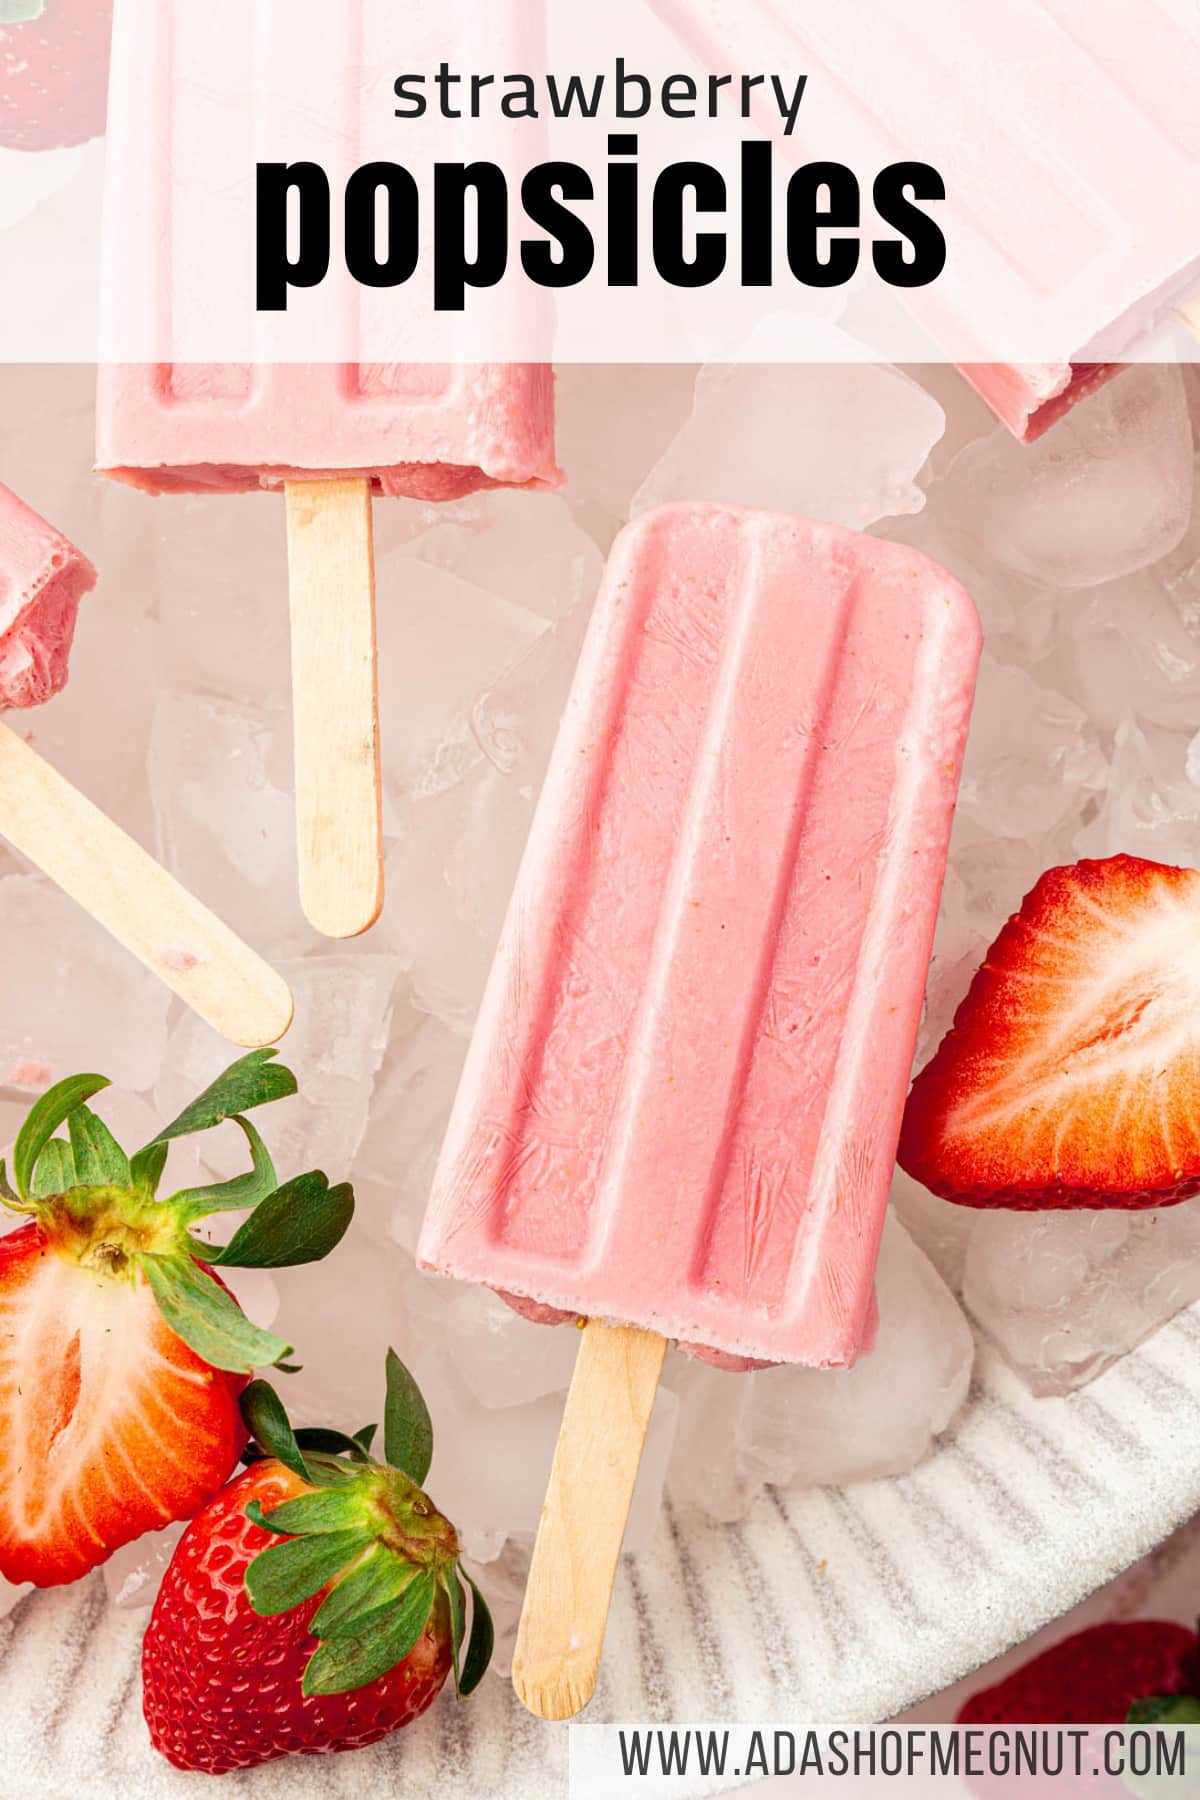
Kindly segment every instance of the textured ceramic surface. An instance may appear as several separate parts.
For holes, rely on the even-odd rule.
[[[1181,1315],[1085,1391],[1070,1398],[1034,1400],[985,1344],[968,1407],[934,1454],[911,1476],[847,1489],[765,1497],[742,1526],[723,1527],[677,1511],[663,1517],[653,1555],[625,1563],[619,1580],[600,1689],[588,1717],[594,1721],[708,1719],[879,1720],[900,1711],[1029,1634],[1132,1562],[1200,1506],[1200,1315]],[[196,1794],[195,1780],[174,1774],[150,1751],[141,1718],[137,1660],[143,1616],[113,1612],[97,1578],[81,1587],[31,1598],[0,1629],[0,1714],[4,1718],[4,1800]],[[222,1793],[300,1800],[401,1791],[413,1800],[491,1795],[533,1800],[566,1794],[567,1728],[540,1725],[520,1711],[506,1683],[493,1678],[468,1706],[443,1702],[411,1731],[361,1756],[282,1764],[222,1784]]]

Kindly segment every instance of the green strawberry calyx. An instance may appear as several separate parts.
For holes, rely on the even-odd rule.
[[[1200,1725],[1200,1697],[1187,1693],[1143,1698],[1131,1703],[1126,1720],[1130,1724],[1153,1725]]]
[[[282,1540],[259,1552],[246,1569],[245,1586],[251,1606],[262,1617],[277,1617],[322,1595],[307,1629],[319,1642],[306,1667],[302,1687],[306,1696],[346,1694],[386,1675],[411,1654],[432,1618],[449,1626],[456,1692],[463,1698],[478,1685],[492,1657],[494,1630],[489,1610],[474,1581],[460,1568],[458,1534],[422,1491],[432,1458],[433,1436],[429,1412],[414,1379],[393,1351],[388,1351],[383,1463],[370,1455],[377,1427],[367,1427],[351,1437],[326,1429],[293,1430],[276,1392],[262,1379],[249,1384],[240,1402],[252,1441],[244,1456],[249,1463],[269,1456],[284,1464],[309,1490],[267,1511],[254,1499],[245,1508],[249,1520]],[[471,1590],[471,1620],[468,1634],[466,1587]]]
[[[71,1077],[45,1092],[31,1109],[13,1146],[12,1179],[0,1160],[0,1206],[36,1221],[58,1255],[110,1280],[146,1281],[168,1326],[213,1368],[247,1374],[268,1365],[286,1368],[292,1345],[250,1323],[226,1289],[204,1272],[204,1268],[280,1268],[319,1261],[339,1243],[353,1217],[353,1191],[347,1183],[334,1187],[316,1170],[280,1185],[268,1150],[245,1113],[298,1092],[295,1076],[267,1049],[253,1052],[232,1065],[156,1137],[130,1157],[86,1103],[111,1083],[96,1073]],[[157,1197],[171,1143],[230,1120],[246,1138],[252,1167],[232,1180]],[[235,1211],[249,1214],[225,1246],[194,1235],[194,1228],[213,1215]]]
[[[0,0],[0,25],[28,22],[39,19],[43,16],[45,9],[45,0]]]

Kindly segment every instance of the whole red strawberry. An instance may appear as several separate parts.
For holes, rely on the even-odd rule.
[[[957,1723],[963,1726],[1022,1727],[1030,1725],[1097,1726],[1124,1724],[1189,1726],[1200,1723],[1200,1703],[1195,1694],[1200,1671],[1200,1643],[1195,1632],[1168,1621],[1144,1620],[1102,1624],[1080,1632],[1038,1655],[991,1688],[975,1694],[962,1706]],[[1094,1745],[1075,1766],[1068,1755],[1058,1776],[1046,1782],[1044,1790],[1069,1800],[1082,1800],[1097,1790],[1095,1763],[1099,1764],[1099,1745]],[[1022,1787],[1010,1774],[970,1775],[967,1785],[980,1800],[1006,1800]],[[1138,1796],[1180,1791],[1173,1778],[1143,1781],[1126,1772],[1121,1785]]]
[[[1200,919],[1200,873],[1123,855],[1049,870],[998,935],[938,1051],[912,1084],[897,1157],[905,1172],[944,1198],[978,1208],[1137,1208],[1175,1204],[1200,1192],[1200,1114],[1194,1101],[1200,1056],[1200,1017],[1195,1002]]]
[[[274,1052],[257,1052],[235,1064],[160,1135],[131,1159],[85,1102],[108,1084],[102,1076],[76,1076],[49,1091],[33,1107],[14,1146],[12,1187],[0,1162],[0,1206],[29,1221],[0,1241],[0,1575],[13,1584],[57,1585],[76,1580],[143,1533],[192,1516],[228,1479],[247,1440],[238,1400],[253,1369],[279,1363],[291,1346],[246,1320],[214,1267],[277,1266],[315,1260],[333,1247],[349,1224],[354,1197],[314,1173],[278,1188],[270,1156],[243,1112],[296,1089],[291,1072],[270,1062]],[[234,1119],[251,1145],[253,1169],[233,1182],[156,1198],[171,1139]],[[211,1214],[236,1207],[251,1214],[224,1249],[192,1237],[191,1227]]]
[[[2,147],[34,151],[79,145],[103,133],[105,127],[113,0],[0,0],[0,143]]]
[[[389,1354],[384,1465],[369,1457],[374,1427],[351,1439],[329,1431],[292,1432],[278,1398],[265,1382],[252,1383],[242,1402],[259,1447],[271,1453],[218,1495],[188,1527],[167,1570],[145,1638],[142,1667],[144,1710],[153,1744],[177,1768],[223,1775],[292,1754],[320,1754],[361,1748],[402,1728],[430,1707],[453,1668],[460,1697],[475,1688],[490,1660],[493,1637],[490,1615],[473,1583],[472,1629],[464,1650],[466,1603],[455,1532],[421,1490],[432,1452],[430,1417],[412,1379],[394,1354]]]
[[[971,1696],[960,1711],[957,1723],[974,1725],[1039,1723],[1071,1725],[1126,1722],[1133,1704],[1158,1696],[1178,1696],[1195,1693],[1200,1670],[1200,1647],[1195,1630],[1155,1619],[1099,1624],[1066,1639],[1026,1663],[995,1686]]]

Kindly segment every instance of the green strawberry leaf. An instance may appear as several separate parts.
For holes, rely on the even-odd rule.
[[[406,1474],[418,1487],[423,1486],[432,1460],[433,1432],[429,1411],[414,1378],[393,1350],[389,1349],[386,1364],[386,1396],[384,1422],[385,1457],[388,1465]]]
[[[39,19],[43,16],[45,8],[45,0],[0,0],[0,24],[11,24],[27,22]]]
[[[370,1460],[357,1441],[331,1429],[319,1427],[303,1427],[294,1430],[293,1438],[300,1451],[311,1451],[324,1454],[326,1459],[349,1456],[359,1468],[368,1464]],[[283,1460],[275,1450],[266,1450],[252,1441],[243,1452],[242,1460],[249,1465],[271,1455]],[[287,1365],[277,1364],[277,1368],[286,1369]]]
[[[315,1171],[290,1181],[261,1202],[222,1252],[212,1260],[223,1267],[270,1268],[292,1267],[321,1260],[338,1245],[350,1225],[354,1209],[353,1189],[347,1183],[331,1189],[324,1174]]]
[[[44,1147],[39,1157],[32,1181],[32,1198],[41,1199],[64,1193],[76,1185],[73,1155],[69,1144],[59,1139],[51,1139]]]
[[[128,1188],[133,1182],[129,1159],[102,1120],[85,1105],[80,1105],[69,1114],[67,1122],[77,1184],[85,1186],[107,1186]]]
[[[303,1680],[303,1691],[306,1696],[352,1692],[388,1673],[410,1654],[424,1630],[433,1607],[437,1580],[431,1568],[418,1573],[406,1586],[397,1602],[359,1617],[354,1630],[338,1634],[323,1641],[307,1665]]]
[[[309,1630],[318,1638],[356,1635],[363,1619],[395,1601],[416,1577],[415,1567],[383,1543],[376,1542],[366,1556],[333,1587],[310,1623]]]
[[[0,1158],[0,1204],[19,1209],[23,1206],[20,1197],[9,1182],[6,1164],[4,1159]]]
[[[229,1119],[297,1092],[296,1078],[287,1067],[271,1063],[277,1052],[273,1047],[252,1052],[229,1067],[163,1131],[157,1134],[155,1143],[204,1132]]]
[[[145,1253],[138,1259],[153,1291],[159,1309],[170,1328],[211,1367],[250,1374],[256,1368],[274,1365],[293,1350],[289,1343],[251,1324],[229,1294],[188,1257],[166,1257]]]
[[[218,1212],[247,1210],[256,1206],[276,1190],[278,1183],[272,1159],[255,1127],[241,1115],[232,1115],[229,1122],[236,1124],[246,1137],[252,1160],[251,1170],[226,1182],[181,1192],[171,1196],[169,1203],[176,1207],[188,1225]],[[165,1154],[167,1147],[165,1143],[161,1146]]]
[[[471,1632],[458,1686],[458,1696],[465,1698],[477,1687],[491,1661],[495,1639],[494,1625],[488,1606],[474,1580],[463,1571],[464,1578],[471,1589],[473,1600]]]
[[[290,1611],[318,1593],[372,1542],[368,1529],[358,1527],[309,1537],[297,1537],[267,1548],[251,1561],[245,1572],[245,1585],[252,1607],[262,1617],[273,1617]]]
[[[317,1486],[316,1479],[301,1451],[297,1435],[293,1431],[285,1409],[274,1388],[266,1380],[256,1379],[247,1386],[240,1398],[240,1409],[247,1429],[264,1457],[273,1457],[310,1486]],[[244,1455],[244,1460],[261,1460],[260,1456],[250,1459]]]
[[[13,1153],[13,1172],[17,1190],[23,1199],[31,1198],[32,1178],[42,1152],[59,1127],[77,1107],[111,1084],[108,1078],[95,1074],[82,1074],[68,1078],[46,1091],[33,1106],[24,1121],[15,1143]]]
[[[371,1424],[361,1429],[353,1435],[353,1441],[359,1445],[363,1451],[369,1456],[378,1428],[377,1424]],[[0,1163],[0,1173],[4,1165]]]
[[[169,1146],[166,1142],[155,1142],[134,1155],[130,1164],[130,1184],[150,1198],[154,1198],[168,1158]]]
[[[362,1528],[362,1496],[334,1488],[327,1488],[292,1499],[269,1511],[263,1510],[258,1502],[251,1502],[247,1509],[248,1515],[267,1530],[286,1536],[311,1535]]]
[[[452,1663],[456,1692],[461,1698],[461,1659],[466,1620],[466,1605],[465,1594],[457,1568],[450,1568],[442,1573],[441,1583],[449,1604],[451,1627]]]
[[[1183,1726],[1200,1724],[1200,1697],[1188,1694],[1147,1697],[1133,1701],[1127,1714],[1127,1722],[1131,1724],[1170,1724]]]

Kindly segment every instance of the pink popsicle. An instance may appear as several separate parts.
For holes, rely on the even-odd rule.
[[[80,601],[96,584],[96,573],[87,558],[8,489],[0,484],[0,708],[26,708],[44,703],[61,690],[68,677],[68,662]]]
[[[1034,443],[1071,408],[1121,372],[1122,363],[1049,363],[1014,365],[992,364],[959,364],[961,372],[1019,440]]]
[[[443,502],[489,487],[554,488],[561,480],[554,458],[553,372],[542,365],[308,366],[111,365],[100,370],[96,461],[103,472],[152,493],[189,492],[237,493],[332,477],[368,479],[375,493]]]
[[[874,1269],[928,965],[981,640],[972,602],[948,574],[910,549],[789,517],[695,504],[665,508],[631,524],[615,546],[533,828],[458,1094],[417,1255],[425,1269],[489,1285],[563,1314],[629,1324],[731,1357],[828,1366],[851,1365],[870,1340]]]

